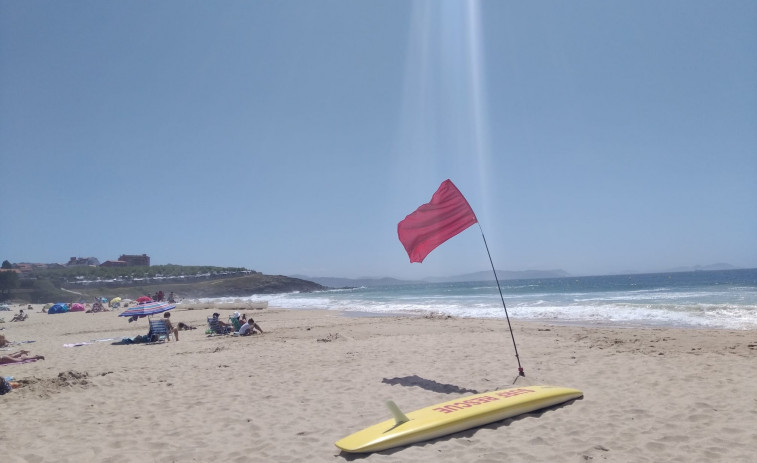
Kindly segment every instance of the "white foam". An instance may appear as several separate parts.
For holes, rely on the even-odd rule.
[[[597,292],[504,294],[510,318],[530,320],[550,320],[581,323],[610,323],[732,329],[757,329],[757,305],[743,302],[757,299],[755,289],[747,287],[742,291],[674,291],[667,289]],[[359,311],[373,313],[441,313],[459,317],[504,318],[505,314],[499,294],[490,287],[479,287],[456,291],[454,287],[441,292],[438,288],[363,288],[314,292],[265,295],[270,307],[281,307],[297,309],[323,309],[343,311]],[[258,295],[248,298],[217,298],[222,301],[231,300],[262,300]]]

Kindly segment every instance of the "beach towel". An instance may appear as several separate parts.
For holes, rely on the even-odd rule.
[[[64,343],[63,347],[76,347],[93,344],[97,342],[106,342],[115,340],[118,338],[106,338],[104,339],[98,339],[85,342],[81,342],[65,344]]]
[[[21,364],[34,362],[38,360],[36,359],[27,359],[20,362],[9,363],[5,364],[0,364],[0,366],[15,365]]]

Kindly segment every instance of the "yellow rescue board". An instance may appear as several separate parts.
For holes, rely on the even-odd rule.
[[[359,453],[375,452],[439,437],[537,410],[582,397],[584,393],[575,389],[552,386],[527,386],[511,388],[473,395],[449,401],[407,413],[406,417],[397,411],[394,419],[388,420],[357,432],[336,442],[336,446],[346,452]]]

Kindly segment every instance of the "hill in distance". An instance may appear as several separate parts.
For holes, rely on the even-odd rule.
[[[197,279],[187,282],[172,280],[148,280],[128,282],[90,282],[86,284],[64,283],[59,287],[54,286],[51,280],[41,280],[33,286],[14,289],[10,293],[9,300],[20,303],[43,303],[61,301],[91,300],[96,297],[105,297],[109,299],[116,296],[132,299],[145,295],[152,295],[162,290],[166,295],[173,291],[181,298],[247,297],[257,295],[296,292],[310,292],[328,289],[314,282],[280,275],[265,275],[259,272],[247,275]]]
[[[124,286],[110,286],[106,288],[82,288],[72,285],[68,289],[91,295],[97,295],[105,293],[118,295],[124,297],[135,298],[146,294],[150,295],[160,290],[167,294],[172,291],[184,298],[242,297],[270,294],[294,292],[309,292],[327,289],[315,282],[278,275],[266,275],[258,273],[250,275],[210,279],[203,281],[196,281],[189,283],[165,282],[159,283],[155,282]]]
[[[572,276],[560,268],[555,270],[534,270],[516,271],[496,270],[497,279],[504,280],[532,279],[549,278],[562,278]],[[442,278],[427,279],[426,281],[433,282],[461,282],[484,281],[495,281],[493,271],[489,270]]]
[[[704,265],[698,265],[687,267],[679,267],[666,270],[669,272],[679,272],[702,271],[707,271],[730,270],[734,270],[738,268],[728,263],[714,263],[716,264]]]
[[[434,283],[468,282],[479,281],[494,281],[494,276],[491,270],[446,277],[430,278],[419,280],[405,280],[393,278],[352,278],[330,277],[315,277],[300,275],[294,275],[291,277],[311,281],[330,288],[365,287],[370,287]],[[562,270],[544,270],[510,271],[497,270],[497,277],[501,280],[567,277],[571,275]]]
[[[371,287],[431,283],[442,283],[488,281],[494,281],[494,276],[491,270],[482,271],[446,277],[427,278],[422,280],[405,280],[387,277],[383,278],[368,278],[314,277],[302,275],[294,275],[291,277],[311,281],[330,288],[338,288]],[[561,269],[552,270],[533,270],[517,271],[497,270],[497,276],[500,281],[509,280],[532,279],[562,278],[575,276]],[[739,268],[727,263],[717,263],[715,264],[673,268],[660,271],[625,271],[618,274],[659,273],[705,271],[734,270]]]

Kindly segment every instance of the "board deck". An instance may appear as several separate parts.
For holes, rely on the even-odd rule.
[[[403,422],[404,418],[391,419],[364,429],[337,441],[335,445],[346,452],[357,453],[375,452],[439,437],[559,404],[582,397],[584,393],[575,389],[553,386],[525,386],[500,390],[468,396],[423,408],[406,414],[407,421]]]

